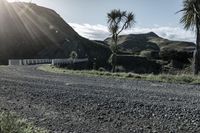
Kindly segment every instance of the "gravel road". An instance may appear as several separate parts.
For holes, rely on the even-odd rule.
[[[107,78],[95,77],[89,77],[65,75],[49,73],[36,70],[37,66],[9,66],[9,67],[0,67],[0,110],[8,110],[16,112],[23,118],[25,118],[32,122],[39,127],[44,127],[52,132],[59,133],[133,133],[200,133],[200,86],[196,85],[191,85],[173,84],[154,82]]]

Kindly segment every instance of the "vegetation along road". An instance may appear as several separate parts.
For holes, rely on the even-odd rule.
[[[0,111],[9,110],[17,113],[20,117],[32,122],[37,126],[47,128],[50,132],[65,133],[71,132],[74,133],[84,133],[88,132],[92,133],[96,132],[103,133],[126,133],[130,133],[169,132],[173,133],[178,132],[184,133],[200,132],[200,86],[196,85],[172,84],[146,81],[142,81],[123,79],[115,79],[103,77],[85,77],[76,75],[65,75],[45,72],[37,70],[37,66],[10,66],[8,67],[0,67]]]

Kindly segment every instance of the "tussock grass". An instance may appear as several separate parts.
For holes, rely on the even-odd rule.
[[[38,128],[33,125],[29,123],[25,120],[24,119],[20,119],[18,116],[13,113],[7,112],[1,112],[0,115],[0,133],[49,133],[46,130]]]
[[[126,73],[117,73],[105,72],[93,70],[70,70],[63,68],[59,68],[54,66],[48,65],[45,65],[41,66],[37,69],[39,70],[56,73],[65,74],[79,75],[90,76],[101,76],[108,77],[121,78],[125,78],[139,80],[155,81],[162,82],[174,83],[191,84],[200,84],[200,76],[195,76],[191,74],[176,74],[178,75],[164,74],[155,75],[153,74],[144,74]]]

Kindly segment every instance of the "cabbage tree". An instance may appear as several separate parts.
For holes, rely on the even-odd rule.
[[[131,12],[128,13],[127,11],[123,11],[115,9],[113,10],[107,14],[108,22],[107,20],[109,32],[111,33],[112,37],[112,43],[110,47],[112,52],[111,59],[112,57],[112,64],[113,68],[112,71],[115,72],[116,60],[118,59],[116,58],[118,51],[119,53],[118,45],[117,47],[118,42],[118,38],[120,33],[124,30],[131,28],[135,23],[135,15]]]

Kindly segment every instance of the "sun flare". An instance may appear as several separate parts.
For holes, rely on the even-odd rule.
[[[33,0],[6,0],[9,2],[31,2]]]

